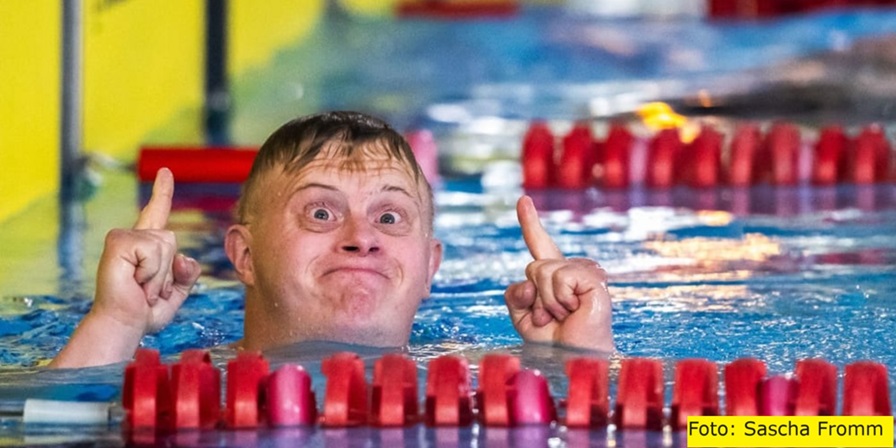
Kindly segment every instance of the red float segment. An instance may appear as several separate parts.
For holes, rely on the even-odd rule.
[[[742,187],[752,185],[757,176],[755,166],[761,150],[762,137],[758,125],[751,123],[743,123],[736,127],[730,146],[727,175],[728,184],[735,186]]]
[[[677,129],[664,129],[657,133],[650,142],[648,159],[646,169],[645,181],[647,186],[655,188],[668,188],[673,186],[677,180],[677,167],[683,148],[683,144]]]
[[[607,426],[608,421],[609,407],[609,364],[607,360],[586,358],[573,358],[566,363],[565,368],[568,379],[568,391],[566,405],[566,426],[571,427],[587,428]]]
[[[479,371],[478,389],[476,393],[478,413],[481,422],[487,426],[501,426],[508,427],[514,424],[509,401],[508,384],[520,370],[520,363],[517,357],[505,354],[486,354],[480,362]]]
[[[469,368],[466,359],[459,356],[443,355],[430,362],[427,375],[427,379],[424,417],[426,425],[433,426],[465,426],[472,423],[473,416]]]
[[[759,416],[759,400],[758,396],[760,384],[766,375],[766,366],[762,361],[751,358],[742,358],[725,365],[724,372],[726,399],[726,415],[733,416]]]
[[[679,361],[676,365],[671,408],[670,423],[674,431],[687,427],[687,418],[693,416],[714,416],[719,414],[718,379],[718,372],[716,364],[704,359],[687,359]]]
[[[362,425],[367,423],[368,405],[368,385],[365,378],[363,362],[359,356],[353,353],[345,352],[339,352],[325,359],[322,363],[322,371],[327,378],[324,406],[321,424],[330,427],[341,427]]]
[[[592,177],[593,169],[596,158],[596,146],[588,123],[577,123],[562,140],[562,151],[559,165],[557,169],[557,183],[559,187],[570,189],[582,189],[592,184]]]
[[[693,187],[702,188],[714,187],[718,185],[721,175],[721,159],[722,135],[711,126],[704,125],[700,133],[688,147],[682,157],[681,170],[681,179],[685,184]]]
[[[203,350],[187,350],[182,353],[179,362],[174,364],[171,369],[171,384],[174,403],[173,423],[176,428],[195,428],[208,429],[216,426],[220,417],[220,371],[212,365],[209,353]]]
[[[618,383],[618,389],[614,419],[618,429],[639,429],[658,430],[662,429],[664,391],[663,370],[662,363],[658,360],[639,358],[631,358],[622,360]]]
[[[774,185],[794,185],[798,183],[799,160],[801,141],[800,131],[794,124],[782,122],[775,122],[767,133],[761,156],[757,160],[757,173],[759,182],[765,181]]]
[[[374,425],[381,426],[403,426],[417,423],[419,419],[416,365],[413,361],[399,354],[388,354],[376,361],[374,368],[374,375],[371,394],[370,422]]]
[[[125,369],[124,382],[122,392],[122,404],[126,412],[126,424],[131,428],[142,428],[169,429],[171,425],[171,419],[173,408],[170,385],[168,366],[161,363],[159,352],[151,349],[138,349],[133,362],[129,363]]]
[[[801,416],[825,416],[834,415],[836,410],[837,374],[837,368],[832,364],[821,359],[798,360],[795,370],[795,376],[798,383],[797,393],[794,402],[794,415]]]
[[[891,416],[891,409],[887,368],[883,364],[869,361],[862,361],[850,364],[845,367],[843,407],[842,415],[853,416]]]
[[[888,181],[890,176],[890,146],[879,125],[869,125],[855,139],[846,164],[846,171],[843,177],[844,181],[860,184],[869,184]]]
[[[847,150],[850,144],[849,140],[840,126],[834,125],[830,125],[821,130],[818,140],[815,146],[815,158],[812,173],[812,183],[816,185],[832,185],[836,183],[840,180],[842,172],[845,172],[844,163]]]
[[[544,424],[549,424],[557,420],[556,406],[551,395],[547,381],[538,370],[522,369],[513,376],[509,393],[513,425]]]
[[[269,370],[268,361],[257,351],[241,351],[236,358],[228,362],[227,367],[225,424],[231,428],[255,428],[263,423],[264,409],[264,395],[265,383]]]
[[[546,188],[552,186],[554,181],[555,162],[554,164],[555,141],[554,135],[546,123],[542,121],[534,121],[524,137],[521,155],[523,182],[523,188]]]
[[[317,419],[316,397],[311,387],[311,377],[303,367],[292,364],[285,364],[270,374],[266,382],[266,392],[265,396],[267,421],[272,426],[305,426],[315,424]]]
[[[780,375],[765,379],[760,382],[759,391],[759,414],[765,416],[790,416],[794,414],[794,404],[798,386],[795,380]]]
[[[634,137],[628,129],[620,123],[612,123],[609,130],[606,140],[603,146],[600,163],[602,167],[600,178],[600,183],[603,187],[610,188],[628,188],[630,184],[630,162],[632,147],[635,141]]]
[[[247,178],[257,153],[257,147],[153,147],[147,146],[140,149],[136,165],[138,179],[143,182],[152,182],[155,178],[157,171],[165,166],[172,171],[176,182],[182,183],[199,182],[241,183]]]

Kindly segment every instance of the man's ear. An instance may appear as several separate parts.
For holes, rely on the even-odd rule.
[[[228,228],[225,238],[225,250],[241,282],[248,286],[254,285],[254,272],[250,249],[250,245],[252,237],[251,233],[245,225],[237,224]]]

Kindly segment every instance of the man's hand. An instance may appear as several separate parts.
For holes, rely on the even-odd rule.
[[[582,258],[566,259],[541,224],[531,198],[524,196],[517,202],[517,212],[524,239],[534,260],[526,268],[527,280],[510,285],[505,292],[505,300],[514,326],[524,340],[530,342],[545,342],[604,351],[614,351],[614,346],[611,328],[611,303],[606,284],[606,273],[595,261]]]
[[[174,187],[173,174],[164,168],[158,172],[149,202],[141,212],[133,229],[114,229],[107,234],[104,250],[99,263],[94,304],[65,347],[50,365],[56,367],[78,367],[119,362],[130,358],[146,333],[158,331],[169,323],[186,298],[201,272],[199,264],[194,260],[178,253],[174,232],[165,229],[170,213]]]

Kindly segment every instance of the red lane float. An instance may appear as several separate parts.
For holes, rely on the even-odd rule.
[[[237,357],[227,363],[227,376],[225,422],[229,428],[254,428],[260,426],[264,421],[263,404],[265,383],[269,370],[269,365],[260,352],[252,351],[241,351]]]
[[[507,385],[520,370],[519,358],[505,354],[488,354],[483,357],[479,366],[479,373],[478,388],[476,392],[476,398],[480,421],[487,426],[500,426],[507,427],[513,425],[512,414]]]
[[[122,403],[126,413],[125,423],[128,427],[138,429],[168,429],[171,425],[172,403],[168,367],[161,363],[159,351],[142,349],[135,354],[135,359],[125,369],[122,393]]]
[[[549,424],[557,420],[557,414],[555,405],[551,396],[547,381],[539,371],[531,369],[522,369],[514,375],[509,388],[510,403],[513,425]]]
[[[608,425],[609,405],[609,364],[606,360],[587,358],[575,358],[566,362],[566,373],[569,380],[566,407],[566,417],[565,424],[570,427],[588,428],[593,427],[602,427]]]
[[[862,361],[847,365],[845,369],[843,407],[842,414],[853,416],[886,416],[891,415],[891,410],[887,369],[883,364],[869,361]]]
[[[562,149],[559,166],[557,168],[557,183],[561,188],[572,189],[581,189],[591,185],[592,170],[596,157],[595,143],[589,125],[585,123],[578,123],[572,129],[562,140]]]
[[[376,361],[374,369],[374,376],[372,390],[370,420],[371,424],[378,426],[403,426],[417,423],[419,417],[418,412],[418,397],[417,390],[416,365],[413,361],[398,354],[388,354]]]
[[[768,416],[790,416],[794,414],[794,403],[797,390],[797,386],[796,382],[784,376],[778,375],[763,380],[759,383],[758,406],[758,411],[759,415]]]
[[[741,358],[725,366],[724,372],[726,399],[726,415],[733,416],[754,416],[759,415],[759,387],[766,373],[766,366],[762,361],[751,358]]]
[[[362,425],[367,423],[368,385],[365,378],[363,361],[355,353],[342,352],[333,355],[325,359],[322,364],[322,370],[327,379],[323,414],[320,422],[323,426],[334,427],[341,427]]]
[[[523,187],[528,188],[547,188],[553,184],[554,160],[554,136],[546,122],[536,121],[531,126],[524,137],[521,156],[523,165]]]
[[[311,377],[300,365],[286,364],[270,374],[266,382],[265,400],[268,423],[272,426],[306,426],[315,424],[317,420],[317,411],[315,395],[311,387]]]
[[[632,149],[635,140],[633,135],[620,123],[612,123],[604,146],[604,150],[602,156],[603,167],[601,175],[601,185],[606,188],[612,188],[617,189],[628,188],[630,184],[630,161]]]
[[[836,125],[831,125],[822,129],[815,147],[815,162],[812,175],[812,182],[816,185],[831,185],[835,184],[841,180],[840,168],[844,165],[843,160],[847,153],[849,142],[841,126]]]
[[[203,350],[188,350],[183,352],[178,363],[174,364],[171,369],[171,384],[174,402],[173,423],[176,428],[194,428],[207,429],[215,427],[220,417],[220,372],[212,365],[209,354]]]
[[[721,179],[721,161],[722,135],[711,126],[705,125],[699,134],[687,148],[681,158],[680,168],[682,183],[697,188],[708,188],[717,186]]]
[[[727,180],[729,185],[740,187],[752,185],[757,177],[754,173],[757,156],[760,151],[761,141],[761,133],[758,125],[751,123],[744,123],[736,126],[730,148]]]
[[[233,429],[246,428],[303,426],[348,427],[368,424],[381,427],[414,425],[422,420],[429,426],[467,426],[474,422],[474,398],[480,424],[489,427],[564,424],[570,428],[603,428],[612,417],[618,431],[641,430],[659,431],[667,424],[676,432],[686,427],[688,417],[719,415],[718,370],[716,364],[704,359],[687,359],[676,362],[672,398],[666,421],[663,405],[664,395],[663,361],[633,357],[620,362],[614,414],[609,413],[609,361],[585,357],[569,359],[566,364],[569,388],[565,404],[565,419],[560,419],[546,378],[537,370],[521,368],[519,359],[509,354],[486,354],[480,361],[479,383],[475,396],[471,393],[469,369],[465,358],[448,354],[432,361],[429,366],[423,415],[418,408],[416,363],[398,354],[385,355],[375,362],[372,383],[368,388],[362,359],[352,352],[337,353],[323,360],[321,371],[327,378],[323,411],[319,417],[310,376],[301,366],[287,364],[268,374],[268,362],[258,352],[242,352],[227,364],[227,394],[224,413],[220,412],[219,372],[214,367],[207,352],[187,350],[171,368],[161,362],[158,351],[141,349],[125,370],[122,400],[126,413],[124,428],[138,438],[150,432],[184,429],[210,429],[220,424]],[[837,368],[820,358],[797,361],[794,375],[766,376],[766,365],[758,359],[740,358],[724,366],[726,414],[739,416],[834,415],[836,408]],[[843,415],[870,416],[891,416],[889,382],[886,366],[865,360],[846,365],[843,389]]]
[[[662,363],[658,360],[638,358],[629,358],[622,361],[619,377],[615,416],[615,425],[621,429],[637,429],[662,430],[664,388]]]
[[[794,415],[801,416],[823,416],[834,415],[836,409],[837,375],[837,368],[829,362],[819,359],[800,360],[796,363],[795,374],[798,385],[798,391],[794,403]]]
[[[821,129],[815,142],[805,140],[799,127],[792,123],[781,121],[771,123],[764,132],[758,123],[748,122],[737,123],[728,144],[724,136],[708,124],[704,124],[699,134],[689,143],[683,142],[677,128],[664,128],[649,136],[636,137],[621,123],[611,122],[604,141],[593,137],[589,122],[578,122],[558,142],[545,122],[533,121],[522,142],[521,157],[524,187],[578,189],[596,186],[604,188],[625,188],[642,185],[663,190],[680,184],[698,188],[709,188],[721,185],[744,187],[762,183],[778,186],[790,186],[799,184],[830,185],[840,182],[867,184],[893,181],[891,147],[881,127],[875,124],[865,126],[853,140],[846,135],[841,126],[831,125]]]
[[[445,355],[437,358],[430,363],[427,378],[424,420],[428,426],[468,426],[473,420],[472,390],[469,369],[466,359],[458,356]]]
[[[798,171],[801,140],[799,129],[793,124],[782,122],[776,122],[771,127],[768,133],[760,156],[757,160],[758,169],[757,173],[759,181],[775,185],[795,185],[798,180]]]
[[[890,147],[879,125],[871,125],[863,129],[856,138],[848,158],[847,156],[846,172],[844,177],[847,181],[858,184],[869,184],[887,181],[889,176]]]
[[[648,162],[646,166],[645,177],[646,185],[653,188],[671,188],[676,182],[676,163],[681,155],[683,148],[679,133],[677,129],[663,129],[654,136],[649,145]]]
[[[708,360],[700,359],[687,359],[680,361],[676,364],[673,393],[671,406],[670,421],[673,430],[680,430],[686,427],[688,417],[695,416],[714,416],[719,414],[718,381],[718,373],[716,365]]]

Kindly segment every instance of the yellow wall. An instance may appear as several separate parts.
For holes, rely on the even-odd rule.
[[[98,152],[132,162],[141,143],[200,143],[202,138],[202,113],[204,66],[204,0],[84,0],[83,144],[85,153]],[[0,1],[0,148],[0,224],[38,199],[57,193],[59,184],[59,157],[62,2],[55,0]],[[264,66],[280,49],[296,43],[312,31],[324,12],[326,0],[230,0],[228,69],[232,82]],[[353,13],[364,15],[388,14],[395,0],[341,0],[342,6]]]
[[[104,153],[132,161],[145,136],[178,115],[183,132],[168,138],[182,143],[197,142],[201,138],[204,65],[204,2],[197,0],[90,0],[85,2],[86,17],[84,28],[85,41],[84,112],[84,143],[86,151]]]
[[[0,1],[0,221],[23,210],[27,205],[36,199],[56,192],[59,184],[59,143],[61,39],[61,2],[57,0],[36,0],[32,1]]]
[[[237,77],[252,69],[263,65],[281,48],[295,42],[310,32],[318,21],[323,12],[326,0],[269,0],[261,2],[254,0],[230,0],[229,9],[228,37],[229,41],[228,68],[231,77]]]

